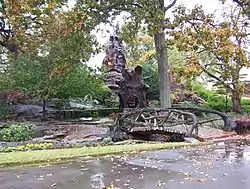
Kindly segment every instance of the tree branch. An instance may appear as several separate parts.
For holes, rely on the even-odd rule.
[[[137,3],[132,3],[131,5],[139,8],[143,8],[142,5],[141,5]]]
[[[234,0],[232,1],[236,3],[239,4],[237,5],[241,7],[243,11],[248,17],[249,18],[250,18],[250,14],[249,10],[250,6],[249,0],[244,1]]]
[[[164,12],[165,12],[171,8],[176,4],[177,0],[173,0],[171,4],[170,4],[166,7],[164,7]]]
[[[230,85],[226,84],[225,82],[215,75],[210,72],[204,68],[203,69],[204,73],[206,73],[206,74],[220,82],[222,82],[225,87],[231,90],[231,89]]]

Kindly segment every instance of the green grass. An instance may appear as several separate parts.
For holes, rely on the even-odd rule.
[[[93,147],[88,147],[78,148],[64,149],[46,150],[30,151],[24,152],[20,152],[0,153],[0,166],[9,166],[29,164],[33,164],[49,162],[56,162],[75,158],[93,156],[99,156],[119,154],[126,153],[133,153],[148,150],[146,151],[152,150],[169,149],[187,146],[194,146],[195,144],[181,142],[177,143],[169,143],[147,144],[138,144],[116,145],[111,146]]]

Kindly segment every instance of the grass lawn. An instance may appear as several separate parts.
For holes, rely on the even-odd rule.
[[[156,150],[165,149],[169,149],[187,146],[194,146],[195,144],[186,143],[182,142],[176,143],[167,143],[149,144],[143,143],[145,144],[137,144],[115,145],[111,146],[91,147],[75,148],[65,149],[43,150],[34,151],[20,152],[0,153],[0,166],[22,165],[27,164],[32,164],[50,162],[56,162],[80,157],[95,156],[100,156],[117,154],[126,153],[134,153],[142,151]]]

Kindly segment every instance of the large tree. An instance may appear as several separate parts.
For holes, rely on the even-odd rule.
[[[211,78],[215,82],[217,86],[221,86],[225,88],[231,96],[233,105],[232,110],[239,113],[242,113],[241,104],[241,97],[243,93],[243,88],[244,84],[241,79],[243,77],[240,73],[243,67],[250,66],[249,55],[247,47],[249,36],[248,30],[245,24],[247,20],[241,13],[241,9],[234,7],[230,7],[230,9],[224,9],[223,20],[217,22],[213,14],[205,14],[202,8],[197,6],[192,10],[188,10],[184,7],[180,6],[175,10],[175,18],[173,22],[172,28],[176,28],[173,30],[169,30],[169,35],[173,37],[171,40],[179,49],[190,53],[190,57],[188,63],[188,67],[196,70],[197,74],[203,72]],[[205,54],[210,57],[210,62],[208,59],[201,61],[200,56]]]
[[[123,33],[124,38],[126,42],[135,37],[142,23],[147,26],[147,30],[150,35],[154,37],[154,41],[157,54],[157,59],[159,76],[161,107],[171,107],[170,95],[170,91],[168,67],[168,58],[166,45],[165,40],[165,35],[164,31],[165,25],[165,13],[176,4],[176,0],[174,0],[166,4],[166,1],[162,0],[115,0],[111,1],[105,0],[98,0],[94,1],[90,0],[77,0],[76,8],[78,8],[79,12],[88,12],[88,16],[94,17],[98,14],[100,15],[99,20],[96,24],[102,23],[106,23],[110,22],[111,18],[121,14],[121,12],[125,12],[129,14],[126,15],[125,22],[126,28],[124,28]],[[94,22],[90,19],[85,21],[85,23]]]

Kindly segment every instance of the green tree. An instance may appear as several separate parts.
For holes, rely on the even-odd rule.
[[[250,65],[248,56],[249,54],[244,44],[247,44],[248,36],[248,31],[244,24],[246,19],[241,13],[241,9],[234,7],[224,10],[223,21],[217,22],[212,14],[205,14],[202,8],[197,6],[192,10],[188,10],[184,7],[180,6],[176,10],[174,14],[175,18],[168,35],[173,36],[171,40],[180,50],[188,52],[190,56],[187,67],[195,71],[197,74],[204,73],[210,77],[214,81],[217,86],[223,86],[231,95],[233,106],[233,111],[240,113],[242,112],[241,103],[241,97],[243,93],[244,84],[241,80],[242,76],[240,73],[241,69]],[[211,58],[201,61],[200,57],[205,55]]]
[[[57,92],[64,83],[67,76],[65,71],[61,72],[62,69],[68,69],[68,67],[62,66],[64,67],[59,67],[56,62],[51,61],[48,57],[38,57],[35,55],[29,55],[11,62],[11,64],[8,69],[8,71],[4,74],[8,76],[9,85],[9,89],[14,90],[18,90],[29,93],[36,97],[44,101],[43,110],[43,114],[45,117],[45,108],[46,102],[50,97],[56,96]]]
[[[12,62],[8,72],[4,74],[6,80],[4,81],[9,85],[4,89],[13,89],[22,91],[27,92],[35,97],[40,99],[44,101],[44,103],[49,99],[53,97],[64,98],[82,98],[87,95],[90,95],[101,102],[109,93],[109,90],[104,84],[103,80],[100,75],[96,74],[92,69],[90,69],[83,64],[75,64],[74,66],[70,66],[67,64],[59,64],[55,61],[52,61],[49,56],[44,57],[38,56],[30,55]],[[45,109],[45,103],[44,106]]]
[[[85,65],[80,65],[76,67],[75,67],[73,71],[68,75],[66,80],[65,78],[65,82],[60,87],[57,92],[57,97],[62,98],[82,98],[88,95],[92,96],[94,99],[99,101],[100,102],[105,103],[105,100],[108,96],[110,92],[110,89],[105,85],[104,80],[101,74],[97,73],[96,72],[96,71],[90,68]]]

